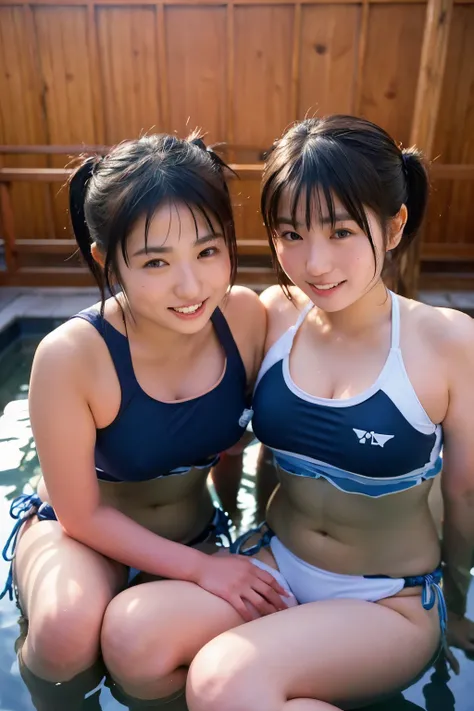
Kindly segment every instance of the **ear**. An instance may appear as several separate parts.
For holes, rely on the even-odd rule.
[[[96,242],[91,243],[91,254],[95,262],[104,269],[105,260],[105,256],[101,248]]]
[[[408,212],[405,204],[402,204],[398,212],[390,221],[388,229],[388,238],[386,248],[387,252],[396,248],[399,244],[402,238],[404,229],[408,218]]]

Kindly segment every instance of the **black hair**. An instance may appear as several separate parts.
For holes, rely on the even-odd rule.
[[[391,251],[390,261],[395,265],[417,235],[426,210],[429,191],[428,176],[421,153],[414,148],[402,150],[383,129],[367,120],[348,115],[334,115],[323,118],[311,118],[297,123],[288,129],[267,154],[263,178],[261,209],[279,282],[288,296],[288,278],[278,262],[274,242],[278,226],[278,210],[283,193],[289,190],[291,198],[291,221],[296,224],[296,212],[301,201],[305,201],[305,220],[308,230],[313,219],[315,206],[320,220],[322,215],[321,197],[326,203],[330,219],[334,227],[335,213],[333,196],[337,196],[347,211],[368,237],[376,264],[376,251],[364,207],[372,209],[379,218],[385,240],[388,220],[396,215],[404,203],[407,208],[408,216],[400,244]]]
[[[207,148],[199,134],[194,133],[184,140],[165,134],[148,135],[136,140],[123,142],[115,147],[105,157],[92,156],[85,159],[72,175],[69,184],[69,200],[70,216],[77,244],[100,290],[103,311],[106,288],[111,295],[115,284],[122,286],[117,259],[119,246],[128,266],[127,238],[138,220],[145,215],[145,246],[147,241],[150,222],[160,205],[167,202],[185,204],[191,212],[197,231],[196,212],[204,217],[211,231],[215,232],[214,224],[218,224],[229,252],[231,263],[230,283],[235,280],[237,261],[236,239],[231,200],[226,182],[227,166],[212,150]],[[105,254],[104,269],[95,261],[90,251],[94,241]]]

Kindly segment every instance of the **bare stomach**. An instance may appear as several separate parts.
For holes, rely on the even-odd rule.
[[[213,514],[213,504],[206,483],[209,471],[195,469],[183,475],[165,477],[149,481],[115,483],[99,481],[99,485],[102,505],[115,508],[130,518],[154,533],[167,539],[187,543],[204,531]],[[43,501],[51,502],[44,479],[41,479],[38,488],[38,494]]]
[[[409,491],[376,499],[343,493],[323,479],[315,480],[296,477],[280,471],[279,476],[281,483],[270,502],[266,520],[284,545],[300,558],[317,567],[337,573],[351,575],[387,575],[393,577],[403,577],[431,572],[440,562],[440,546],[435,524],[428,505],[428,499],[431,483],[427,482]]]

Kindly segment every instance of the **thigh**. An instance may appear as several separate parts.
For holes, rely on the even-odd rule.
[[[210,642],[198,655],[192,664],[188,678],[189,709],[218,708],[222,711],[250,708],[259,698],[261,709],[280,708],[287,699],[306,698],[344,704],[371,699],[406,686],[429,663],[439,644],[439,626],[436,610],[424,611],[418,596],[392,598],[379,603],[350,600],[335,600],[310,603],[251,622]]]
[[[126,567],[105,557],[67,535],[57,521],[39,521],[35,518],[25,528],[18,542],[14,564],[14,573],[19,595],[19,601],[24,615],[33,623],[43,616],[61,615],[82,605],[85,611],[100,608],[104,610],[111,599],[126,583],[127,573]]]
[[[126,658],[130,664],[140,663],[154,666],[158,675],[171,671],[175,668],[189,665],[200,648],[216,636],[229,629],[242,624],[242,618],[229,603],[190,582],[171,580],[164,580],[141,584],[122,592],[114,598],[107,609],[102,628],[102,652],[107,665],[112,670],[122,668]]]

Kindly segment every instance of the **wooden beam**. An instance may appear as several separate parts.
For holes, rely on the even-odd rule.
[[[431,158],[437,121],[445,67],[453,5],[453,0],[428,0],[419,74],[415,102],[415,106],[410,141],[410,145],[415,145],[421,149],[428,160]],[[398,283],[398,290],[405,295],[412,297],[416,296],[420,270],[421,234],[411,246],[402,261]]]
[[[232,0],[228,0],[226,7],[226,47],[227,51],[226,58],[227,62],[226,71],[227,86],[226,101],[226,129],[227,143],[229,147],[228,160],[235,161],[235,152],[233,146],[235,138],[235,19],[234,6]]]
[[[3,237],[5,258],[6,265],[8,273],[14,273],[17,269],[17,262],[15,252],[15,235],[14,216],[11,195],[11,185],[8,183],[0,183],[0,223]]]
[[[0,168],[0,182],[65,182],[70,176],[73,171],[71,169],[51,168]],[[239,178],[248,178],[260,180],[262,175],[263,164],[230,164],[230,168],[236,173]]]
[[[355,76],[355,83],[353,101],[354,113],[359,116],[362,112],[363,80],[366,56],[367,48],[368,31],[369,23],[369,4],[368,0],[362,0],[360,28],[358,42],[357,62]]]
[[[74,239],[46,239],[34,238],[32,239],[19,239],[15,241],[12,250],[14,254],[71,254],[79,249]],[[237,241],[237,247],[239,252],[248,256],[264,254],[269,254],[269,246],[267,240],[261,239],[243,239]],[[0,246],[6,242],[0,238]]]
[[[434,161],[430,168],[431,177],[437,180],[445,179],[450,180],[474,180],[474,164],[439,164]]]
[[[291,81],[290,102],[292,119],[296,121],[298,117],[299,95],[300,77],[301,36],[302,30],[302,12],[301,3],[297,2],[294,7],[292,60],[291,75]]]
[[[105,154],[109,152],[113,147],[113,145],[97,144],[73,144],[69,145],[65,144],[14,144],[8,145],[4,144],[0,144],[0,154],[23,155],[53,154],[54,155],[73,155],[94,153]],[[226,143],[221,146],[221,149],[231,150],[236,148],[256,152],[262,152],[269,147],[252,144],[235,144],[229,139]]]
[[[158,77],[159,81],[158,92],[161,116],[161,131],[171,131],[170,102],[170,95],[168,77],[167,43],[165,21],[165,9],[163,3],[161,2],[155,6],[155,30],[158,64]]]
[[[33,144],[16,144],[14,145],[0,145],[0,154],[23,155],[51,154],[54,155],[71,155],[69,154],[79,155],[83,153],[98,153],[102,154],[107,152],[111,148],[106,145],[80,145],[76,144],[72,145]]]
[[[0,171],[0,183],[11,182],[63,182],[67,180],[73,171],[68,169],[50,168],[2,168]]]
[[[65,182],[70,177],[72,170],[64,168],[0,168],[0,182]],[[474,164],[443,164],[433,163],[430,171],[433,178],[437,180],[442,180],[446,179],[451,180],[474,180]],[[263,164],[258,163],[256,164],[230,164],[230,168],[237,174],[237,178],[242,178],[260,180],[262,176]]]
[[[74,252],[78,250],[78,246],[75,240],[69,239],[20,239],[16,240],[14,247],[15,253],[22,254],[66,254],[70,255]]]

